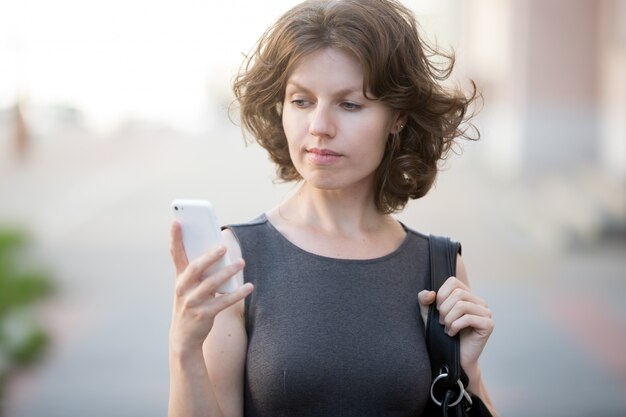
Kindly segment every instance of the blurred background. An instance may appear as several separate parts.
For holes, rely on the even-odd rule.
[[[68,0],[0,2],[0,415],[19,417],[166,415],[168,388],[167,342],[174,274],[169,257],[169,202],[176,197],[212,199],[223,224],[248,220],[279,203],[295,186],[274,183],[274,169],[258,145],[245,146],[240,128],[229,120],[230,85],[242,59],[266,27],[297,1],[241,2],[113,0],[105,2]],[[472,285],[494,311],[497,326],[482,358],[483,374],[501,416],[626,416],[626,58],[626,0],[408,0],[403,2],[414,10],[428,40],[458,54],[454,82],[466,87],[470,78],[477,82],[485,100],[476,122],[483,138],[449,158],[433,192],[410,205],[397,217],[419,231],[450,235],[462,242]]]

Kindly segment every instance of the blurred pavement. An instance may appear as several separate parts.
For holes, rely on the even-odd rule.
[[[55,341],[44,363],[21,375],[10,387],[7,409],[9,417],[125,416],[142,417],[166,415],[168,388],[167,343],[173,275],[168,253],[169,201],[178,197],[213,199],[222,223],[246,221],[276,204],[294,186],[272,185],[273,169],[258,146],[244,147],[239,128],[225,124],[206,135],[191,137],[163,128],[141,127],[99,136],[77,130],[35,140],[25,161],[12,160],[7,143],[0,143],[0,223],[22,224],[30,230],[36,242],[36,254],[53,269],[59,287],[56,296],[40,311]],[[584,217],[588,210],[561,197],[608,187],[601,195],[616,193],[609,183],[576,191],[579,182],[558,178],[534,184],[496,178],[479,168],[480,143],[467,148],[467,159],[452,159],[432,193],[411,205],[399,216],[407,225],[421,231],[449,235],[463,242],[465,259],[475,291],[487,300],[495,314],[496,329],[482,359],[484,378],[502,417],[609,417],[626,416],[626,303],[626,246],[623,240],[599,241],[568,218]],[[617,188],[616,206],[623,209],[624,190]],[[566,190],[555,200],[554,190]]]

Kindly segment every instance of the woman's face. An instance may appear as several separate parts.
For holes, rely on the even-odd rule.
[[[374,174],[381,161],[389,134],[397,130],[398,120],[396,114],[384,102],[368,100],[363,94],[364,73],[360,63],[352,56],[338,49],[327,48],[308,54],[297,63],[287,81],[282,117],[283,127],[288,141],[291,158],[296,169],[307,183],[318,188],[330,190],[347,189],[351,187],[373,187]]]

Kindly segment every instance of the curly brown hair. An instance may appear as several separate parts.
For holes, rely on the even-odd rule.
[[[457,138],[478,139],[479,133],[472,125],[464,123],[471,117],[468,111],[469,106],[478,96],[476,85],[472,82],[472,93],[466,96],[462,91],[446,89],[441,83],[451,75],[455,55],[442,53],[425,43],[418,34],[418,26],[412,12],[396,0],[313,0],[301,3],[284,14],[262,36],[253,51],[246,59],[239,74],[234,81],[233,89],[240,106],[240,115],[243,125],[268,152],[270,157],[277,165],[278,177],[287,182],[301,179],[291,160],[282,122],[282,110],[286,84],[292,68],[303,57],[322,48],[336,48],[352,54],[362,65],[364,72],[363,94],[368,98],[383,101],[406,119],[406,125],[399,133],[390,135],[383,158],[376,172],[376,206],[381,213],[389,213],[403,209],[408,200],[422,197],[429,191],[437,175],[439,161],[445,158]]]

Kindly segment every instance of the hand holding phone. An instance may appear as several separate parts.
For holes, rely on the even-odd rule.
[[[188,260],[188,262],[223,244],[221,232],[212,204],[206,200],[177,199],[172,202],[171,207],[174,215],[181,225],[183,246]],[[230,260],[227,252],[218,262],[204,272],[203,278],[230,264]],[[218,288],[217,292],[222,293],[229,293],[237,290],[237,282],[234,275],[225,284]]]

